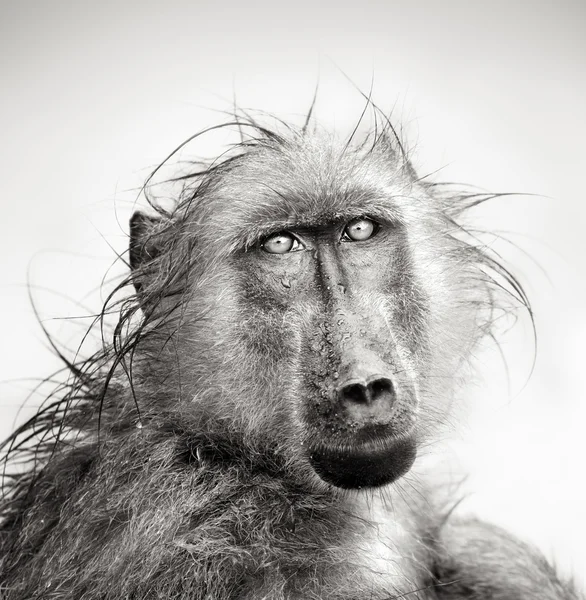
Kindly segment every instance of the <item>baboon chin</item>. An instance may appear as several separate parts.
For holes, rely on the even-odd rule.
[[[167,183],[182,184],[172,208],[158,204],[148,183],[144,188],[152,210],[134,213],[130,222],[129,274],[108,299],[96,324],[104,346],[87,360],[64,360],[71,376],[3,446],[18,468],[5,473],[0,526],[0,587],[2,600],[238,600],[389,600],[407,597],[422,600],[580,600],[579,592],[562,580],[538,552],[495,527],[452,515],[458,498],[446,503],[415,471],[422,448],[431,453],[472,357],[482,340],[498,335],[497,322],[507,313],[530,308],[522,287],[497,254],[463,226],[463,213],[490,196],[466,193],[418,176],[388,118],[370,103],[378,126],[370,133],[338,140],[307,121],[300,129],[277,120],[274,129],[243,115],[225,126],[240,132],[241,140],[211,162],[196,162]],[[102,322],[114,311],[120,316],[108,341]]]
[[[394,481],[403,475],[410,469],[416,457],[416,446],[414,440],[410,439],[385,441],[384,439],[370,445],[347,448],[341,448],[324,446],[311,449],[309,456],[311,464],[320,477],[325,481],[340,488],[357,489],[383,486]]]

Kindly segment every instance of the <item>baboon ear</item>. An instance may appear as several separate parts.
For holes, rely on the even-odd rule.
[[[130,228],[129,261],[131,269],[134,272],[143,267],[154,259],[160,254],[160,250],[157,245],[156,234],[156,228],[161,223],[161,218],[147,215],[137,210],[132,216],[130,220]],[[138,279],[134,279],[134,284],[138,293],[143,285]]]

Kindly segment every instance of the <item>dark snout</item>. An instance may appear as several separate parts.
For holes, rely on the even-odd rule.
[[[414,386],[389,339],[364,340],[347,328],[337,338],[345,341],[333,350],[338,357],[336,375],[319,381],[319,392],[313,404],[310,397],[310,416],[308,420],[313,431],[308,444],[310,462],[318,475],[327,482],[341,488],[375,487],[390,483],[409,471],[416,455],[415,439],[413,433],[417,400]],[[322,372],[333,369],[325,367]]]

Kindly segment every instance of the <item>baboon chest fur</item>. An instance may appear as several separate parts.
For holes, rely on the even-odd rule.
[[[579,599],[578,592],[560,580],[540,554],[496,528],[474,520],[459,520],[423,479],[422,447],[430,454],[479,341],[494,334],[498,314],[529,305],[520,284],[495,255],[462,225],[462,214],[485,196],[438,185],[418,176],[389,123],[361,139],[339,140],[309,126],[273,131],[243,117],[241,142],[210,164],[196,163],[176,180],[184,183],[171,209],[151,200],[150,211],[134,213],[130,223],[129,274],[116,292],[127,290],[122,302],[107,301],[103,315],[114,306],[120,315],[111,339],[90,359],[66,362],[71,378],[7,443],[8,457],[28,461],[28,467],[6,477],[0,534],[0,597],[7,600],[86,599],[332,599]]]

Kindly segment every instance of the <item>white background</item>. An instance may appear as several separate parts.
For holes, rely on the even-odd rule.
[[[148,169],[193,132],[223,119],[208,108],[228,109],[235,93],[240,106],[259,108],[293,120],[308,107],[319,77],[320,91],[316,116],[328,126],[346,132],[361,111],[361,99],[339,70],[367,92],[374,76],[374,99],[404,125],[414,148],[414,162],[422,172],[442,168],[441,176],[496,191],[528,192],[541,195],[500,200],[484,213],[482,225],[511,233],[510,238],[534,257],[538,266],[520,252],[509,251],[535,305],[539,338],[538,361],[529,385],[523,386],[530,362],[529,341],[513,340],[507,348],[512,392],[509,392],[488,358],[486,380],[471,387],[472,415],[456,437],[460,460],[473,474],[469,486],[477,491],[469,500],[469,507],[538,544],[565,572],[586,573],[585,458],[585,210],[582,185],[586,173],[586,8],[579,2],[4,2],[0,18],[0,380],[44,376],[56,367],[33,315],[25,284],[29,272],[33,295],[43,319],[79,312],[74,302],[98,287],[115,254],[126,247],[125,228],[135,194],[125,191],[140,185]],[[0,432],[4,436],[10,429],[30,382],[5,383],[0,388]],[[74,340],[71,322],[47,321],[52,331]],[[87,305],[96,309],[96,292],[87,297]]]

